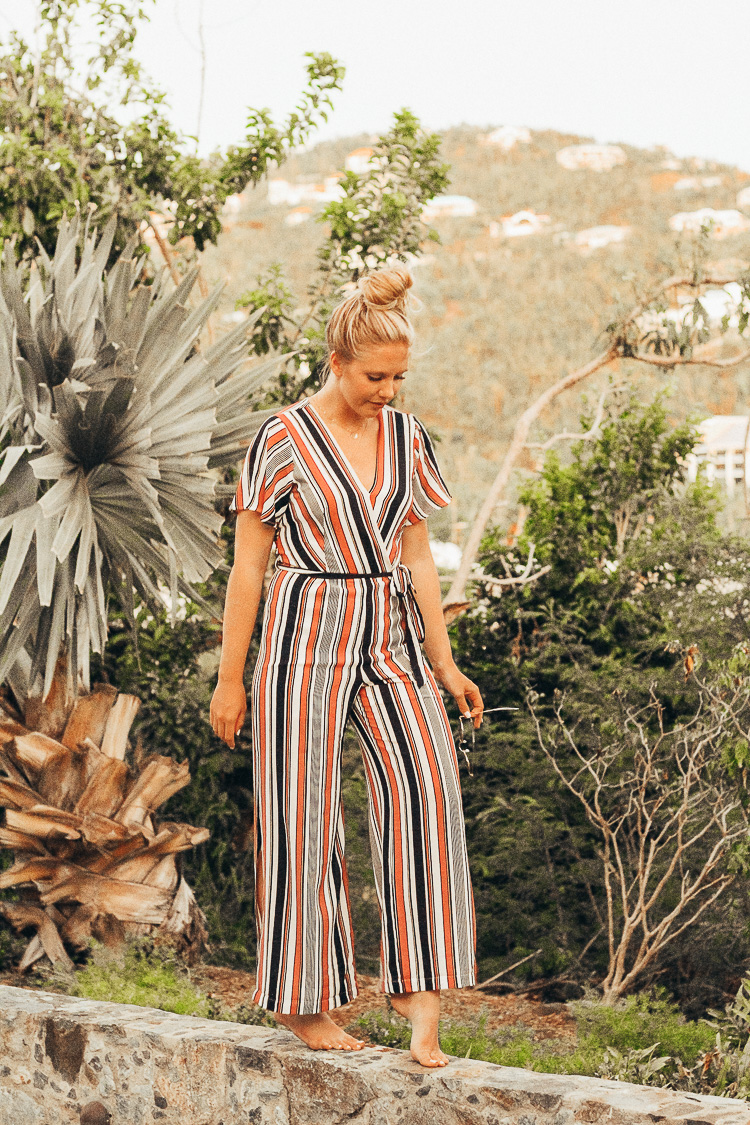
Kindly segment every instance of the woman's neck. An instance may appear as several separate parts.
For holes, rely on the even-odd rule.
[[[328,381],[320,391],[312,397],[313,407],[320,407],[324,421],[330,422],[345,429],[350,430],[360,427],[367,427],[372,419],[368,414],[360,413],[353,409],[340,392],[334,383],[333,387]]]

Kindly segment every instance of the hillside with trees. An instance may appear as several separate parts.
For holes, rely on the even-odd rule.
[[[494,475],[518,414],[546,387],[599,351],[607,326],[631,306],[654,281],[686,266],[697,236],[672,232],[668,219],[677,212],[701,208],[732,209],[750,177],[736,168],[695,159],[678,160],[664,149],[641,150],[623,145],[627,160],[607,171],[571,170],[558,164],[555,153],[586,138],[541,131],[509,151],[482,142],[486,132],[467,125],[442,134],[441,157],[450,164],[450,192],[470,197],[478,205],[475,216],[432,218],[441,243],[426,243],[423,255],[414,262],[417,295],[424,306],[416,317],[419,338],[403,397],[403,407],[417,413],[441,440],[440,456],[457,503],[435,519],[434,533],[443,538],[462,535],[450,522],[471,520]],[[238,298],[269,278],[269,263],[279,262],[294,300],[303,306],[324,232],[315,220],[323,208],[299,209],[298,222],[288,226],[289,206],[270,203],[265,183],[241,196],[242,209],[228,218],[216,245],[203,254],[208,278],[227,282],[221,311],[228,319]],[[743,412],[750,379],[750,362],[723,372],[703,366],[684,367],[672,375],[622,360],[608,372],[637,385],[644,396],[671,384],[680,390],[668,402],[675,423],[692,414]],[[319,144],[291,155],[280,174],[291,182],[321,180],[343,169],[347,153],[373,140],[359,136]],[[704,239],[707,268],[735,270],[750,257],[750,234]],[[575,426],[581,399],[575,391],[561,397],[545,413],[536,440]],[[521,237],[504,236],[499,220],[523,210],[550,216],[539,232]],[[603,224],[629,228],[623,241],[588,250],[575,242],[577,233]],[[530,449],[519,467],[531,471],[540,461]]]

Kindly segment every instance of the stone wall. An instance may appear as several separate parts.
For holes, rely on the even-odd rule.
[[[288,1032],[174,1015],[153,1009],[80,1000],[44,992],[0,986],[0,1124],[5,1125],[207,1125],[573,1125],[580,1123],[621,1125],[750,1125],[750,1107],[746,1102],[670,1092],[590,1078],[549,1075],[458,1059],[439,1071],[424,1070],[403,1051],[371,1047],[357,1053],[311,1052]]]

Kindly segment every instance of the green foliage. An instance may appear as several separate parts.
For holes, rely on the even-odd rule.
[[[647,1068],[643,1064],[653,1053],[656,1039],[661,1049],[679,1056],[691,1067],[710,1050],[714,1040],[714,1030],[704,1021],[687,1021],[676,1006],[658,993],[633,995],[614,1007],[591,1000],[574,1003],[569,1007],[576,1020],[576,1040],[537,1039],[533,1030],[515,1027],[487,1030],[488,1012],[486,1007],[466,1021],[445,1020],[440,1023],[440,1043],[446,1054],[549,1073],[595,1075],[603,1072],[615,1057],[627,1059],[631,1076],[625,1080],[643,1082],[658,1071],[658,1067]],[[390,1011],[364,1014],[351,1028],[379,1045],[408,1049],[411,1031],[408,1021]]]
[[[372,162],[376,171],[359,174],[347,172],[342,183],[344,194],[342,199],[329,203],[320,216],[320,221],[331,223],[331,236],[319,250],[319,259],[329,284],[336,286],[358,277],[361,272],[382,266],[393,256],[403,258],[419,252],[426,233],[421,216],[423,204],[448,186],[449,165],[440,161],[440,136],[424,133],[417,118],[405,108],[396,113],[393,128],[378,140],[373,149]],[[437,232],[431,231],[429,236],[437,241]]]
[[[169,236],[171,243],[190,235],[199,250],[216,239],[222,228],[220,213],[227,196],[255,183],[293,148],[304,142],[332,105],[331,93],[340,88],[345,70],[327,53],[307,53],[307,86],[296,109],[282,126],[275,125],[267,109],[249,110],[245,141],[204,161],[195,156],[165,115],[165,96],[147,79],[132,53],[137,34],[150,5],[139,0],[117,3],[106,0],[44,0],[41,6],[41,45],[38,51],[14,32],[0,47],[0,122],[4,156],[0,179],[0,239],[15,236],[21,255],[30,256],[38,240],[52,254],[60,218],[93,206],[103,220],[118,215],[120,249],[151,210],[167,206],[174,220]],[[93,17],[98,36],[94,54],[85,61],[83,78],[78,77],[74,50],[81,11]],[[117,117],[120,107],[130,107],[127,124]]]
[[[710,1039],[696,1057],[692,1052],[671,1054],[656,1057],[657,1049],[671,1048],[669,1043],[656,1042],[649,1047],[627,1048],[608,1047],[598,1073],[603,1077],[716,1096],[750,1099],[750,982],[743,980],[734,999],[723,1012],[710,1010],[711,1020],[701,1021]]]
[[[325,373],[325,322],[347,285],[351,285],[361,274],[394,261],[409,261],[419,254],[425,238],[437,240],[437,231],[427,229],[421,219],[423,203],[446,188],[449,165],[440,161],[440,139],[437,134],[424,132],[417,118],[406,108],[397,113],[391,130],[379,138],[373,149],[372,169],[359,174],[347,170],[341,182],[343,197],[327,205],[317,218],[328,225],[328,234],[317,252],[318,272],[307,288],[308,311],[295,319],[291,294],[277,262],[268,273],[258,275],[256,286],[241,297],[236,305],[262,314],[252,342],[257,354],[265,354],[272,345],[284,353],[293,353],[294,366],[288,367],[267,401],[282,404],[295,401],[309,390],[318,387]]]
[[[688,1064],[693,1064],[701,1052],[708,1050],[713,1043],[714,1033],[704,1021],[687,1021],[675,1002],[669,999],[663,989],[655,989],[650,992],[630,995],[615,1005],[606,1005],[593,1001],[577,1001],[572,1006],[576,1021],[579,1039],[589,1049],[613,1048],[623,1053],[657,1043],[662,1053],[679,1056]]]
[[[693,485],[682,484],[680,459],[690,447],[690,426],[671,427],[661,400],[641,406],[626,398],[611,402],[599,437],[570,449],[568,462],[550,454],[538,481],[527,488],[528,515],[522,547],[508,549],[497,529],[486,536],[480,561],[488,574],[504,577],[503,556],[511,569],[521,570],[529,542],[552,570],[533,584],[499,594],[480,584],[475,605],[452,629],[458,666],[479,683],[487,706],[516,706],[522,710],[498,718],[488,715],[472,758],[474,778],[464,777],[462,786],[478,916],[478,945],[483,974],[489,975],[541,945],[556,973],[603,973],[606,968],[606,927],[597,844],[570,795],[562,789],[539,754],[522,704],[528,687],[551,699],[556,689],[563,692],[583,752],[613,733],[613,691],[626,688],[630,702],[646,701],[652,683],[665,708],[665,723],[691,713],[696,696],[672,650],[693,646],[715,663],[726,659],[747,634],[749,605],[746,580],[750,559],[747,541],[718,530],[718,496],[700,479]],[[698,1009],[720,996],[726,971],[720,945],[730,940],[740,961],[747,955],[747,910],[741,889],[725,909],[712,910],[700,930],[701,956],[694,935],[678,940],[659,968],[670,966],[670,985]],[[621,462],[629,490],[618,491]],[[530,972],[544,975],[544,962],[537,958]],[[736,755],[745,753],[740,738]]]
[[[126,619],[113,613],[105,652],[92,669],[97,677],[116,684],[120,691],[133,693],[142,701],[131,734],[146,750],[189,762],[192,783],[169,800],[168,813],[172,819],[209,828],[209,839],[183,856],[183,871],[206,915],[213,960],[248,968],[254,963],[254,889],[252,839],[252,767],[250,742],[247,726],[231,749],[214,735],[209,722],[209,708],[218,666],[220,626],[196,614],[196,606],[186,603],[184,618],[171,626],[166,611],[139,617],[137,649]],[[252,664],[254,649],[247,666]]]
[[[105,268],[116,229],[113,218],[99,239],[76,219],[61,222],[52,260],[41,248],[32,269],[17,261],[7,243],[0,273],[0,546],[9,537],[0,572],[0,680],[8,680],[21,710],[28,693],[49,691],[59,653],[65,654],[72,691],[88,683],[89,652],[101,652],[106,638],[107,597],[117,591],[134,626],[134,593],[152,608],[163,605],[163,589],[168,589],[174,606],[180,592],[189,594],[224,561],[215,496],[235,489],[217,484],[210,470],[235,467],[239,446],[265,417],[248,411],[249,400],[277,371],[276,359],[268,359],[249,370],[244,364],[244,324],[201,351],[199,336],[219,297],[218,289],[191,312],[186,305],[198,272],[194,267],[176,288],[169,283],[141,284],[132,239],[110,269]]]
[[[151,1007],[183,1015],[199,1016],[209,1018],[213,1012],[210,999],[198,991],[181,968],[175,955],[166,947],[154,948],[152,942],[130,941],[115,952],[93,941],[91,955],[86,966],[68,972],[60,968],[47,975],[46,982],[71,995],[86,999]]]
[[[280,263],[272,263],[266,272],[257,278],[257,287],[244,293],[237,301],[237,308],[249,307],[259,310],[260,314],[255,321],[250,338],[252,350],[259,355],[264,355],[271,351],[288,351],[290,346],[286,334],[289,326],[296,327],[291,315],[293,294],[282,275],[282,267]]]
[[[555,450],[548,452],[541,475],[521,492],[520,501],[529,507],[525,533],[519,545],[521,551],[534,542],[540,562],[552,564],[552,572],[545,585],[549,593],[565,591],[589,581],[598,583],[600,577],[591,571],[601,571],[608,561],[621,558],[627,547],[635,542],[663,512],[683,474],[684,459],[696,442],[695,426],[685,423],[672,430],[668,425],[666,411],[662,397],[643,410],[632,394],[612,403],[596,441],[573,444],[569,463],[564,465]],[[583,415],[580,424],[587,431],[594,419]],[[708,509],[707,524],[712,522],[713,513]]]
[[[228,1009],[215,999],[202,993],[193,982],[191,973],[169,945],[158,945],[150,938],[130,938],[117,950],[110,949],[91,939],[87,964],[70,971],[60,968],[37,971],[37,977],[45,988],[85,999],[149,1007],[178,1014],[257,1025],[275,1026],[272,1015],[255,1005],[245,1004],[236,1009]]]

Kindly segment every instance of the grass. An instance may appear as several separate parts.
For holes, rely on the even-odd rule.
[[[441,1020],[440,1035],[442,1048],[450,1055],[549,1073],[597,1075],[613,1050],[623,1056],[659,1045],[657,1055],[679,1058],[686,1067],[692,1067],[701,1055],[715,1044],[715,1029],[703,1021],[687,1021],[674,1003],[658,992],[630,996],[616,1005],[606,1006],[591,998],[569,1005],[576,1022],[577,1039],[535,1039],[533,1030],[519,1026],[487,1031],[488,1013],[486,1009],[467,1021]],[[42,985],[80,998],[152,1007],[173,1013],[275,1027],[273,1015],[249,1003],[231,1010],[215,998],[204,994],[195,984],[189,971],[174,950],[145,937],[129,940],[121,950],[113,951],[93,942],[87,964],[70,972],[58,969],[36,974]],[[360,1017],[349,1029],[376,1044],[403,1049],[409,1048],[410,1026],[397,1012],[373,1012]]]
[[[700,1053],[711,1048],[715,1037],[715,1031],[702,1021],[687,1021],[672,1002],[657,994],[631,996],[614,1006],[606,1006],[593,1000],[580,1001],[570,1006],[577,1023],[576,1043],[558,1039],[536,1040],[532,1030],[513,1027],[489,1032],[486,1027],[488,1016],[486,1012],[467,1022],[441,1021],[440,1032],[441,1045],[447,1054],[548,1073],[596,1075],[605,1060],[607,1048],[614,1048],[623,1054],[631,1050],[640,1050],[659,1044],[659,1054],[677,1056],[687,1065],[694,1064]],[[410,1033],[408,1022],[392,1012],[367,1014],[355,1022],[353,1029],[378,1044],[408,1049]]]
[[[232,1010],[198,990],[178,955],[168,946],[156,944],[148,938],[137,938],[127,942],[121,950],[112,951],[96,942],[92,942],[90,956],[86,965],[71,971],[58,968],[41,973],[42,986],[80,998],[156,1008],[172,1013],[251,1024],[275,1025],[271,1014],[252,1004],[243,1004]]]

